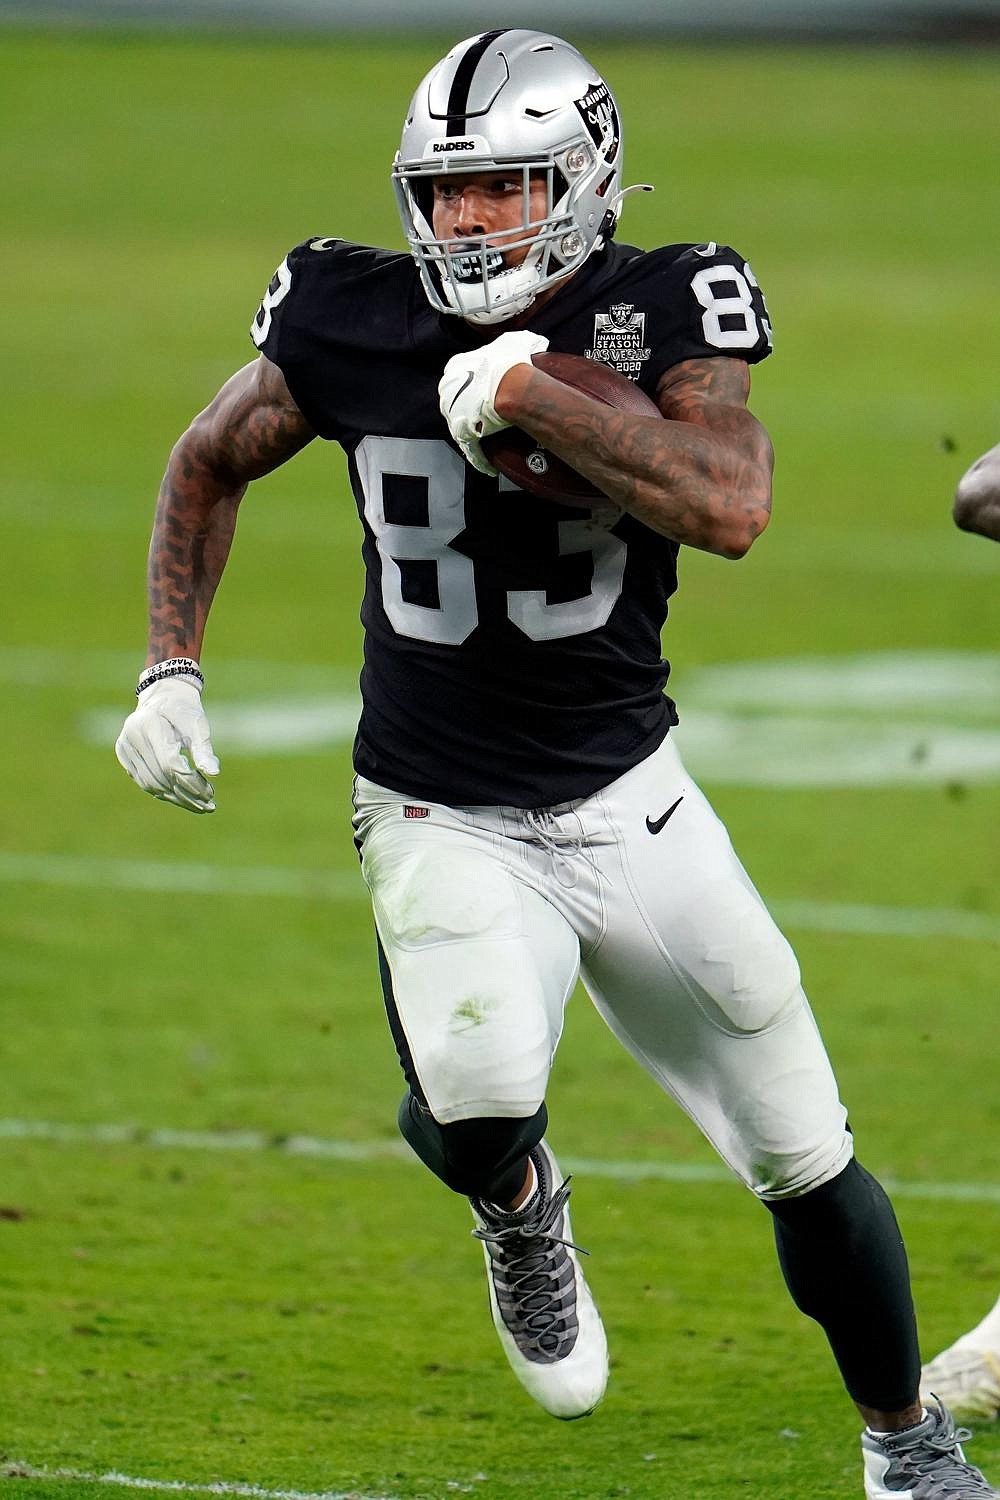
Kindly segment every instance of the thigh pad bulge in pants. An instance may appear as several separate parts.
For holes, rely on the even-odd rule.
[[[533,1115],[542,1101],[575,957],[571,934],[534,892],[522,889],[489,848],[463,848],[463,832],[452,828],[428,839],[390,824],[370,830],[364,841],[365,868],[377,924],[392,974],[396,1006],[419,1082],[435,1119],[442,1123],[484,1115],[500,1117]]]
[[[399,854],[388,850],[365,852],[365,870],[380,930],[392,945],[406,950],[445,943],[516,937],[523,923],[516,884],[487,856],[457,850],[453,841],[448,848],[431,848]]]
[[[705,1017],[729,1035],[758,1035],[782,1023],[803,1004],[799,966],[792,949],[756,895],[737,880],[729,879],[691,889],[667,936],[668,950]]]

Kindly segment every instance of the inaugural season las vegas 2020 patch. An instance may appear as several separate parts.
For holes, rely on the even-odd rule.
[[[635,311],[634,304],[613,304],[607,313],[599,312],[594,315],[593,347],[584,351],[586,358],[608,364],[626,376],[635,377],[641,373],[642,363],[650,357],[651,348],[644,346],[646,313]]]

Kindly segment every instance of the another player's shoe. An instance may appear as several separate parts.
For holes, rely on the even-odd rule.
[[[861,1437],[864,1466],[865,1494],[868,1500],[983,1500],[1000,1496],[979,1470],[966,1462],[961,1442],[971,1435],[966,1429],[957,1429],[949,1412],[933,1398],[925,1408],[926,1416],[919,1425],[894,1433],[876,1435],[865,1429]]]
[[[568,1207],[569,1187],[545,1141],[530,1152],[538,1181],[536,1190],[520,1210],[504,1211],[481,1200],[471,1199],[476,1226],[472,1233],[483,1242],[493,1320],[510,1365],[529,1394],[552,1415],[565,1420],[586,1416],[598,1405],[604,1393],[608,1372],[608,1351],[603,1326],[581,1270],[572,1238]]]
[[[976,1347],[962,1337],[933,1360],[921,1371],[921,1398],[926,1402],[931,1395],[936,1396],[961,1420],[992,1420],[1000,1416],[1000,1353]]]

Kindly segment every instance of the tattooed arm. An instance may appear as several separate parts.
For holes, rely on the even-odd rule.
[[[730,558],[742,557],[769,521],[773,452],[765,430],[746,408],[750,372],[744,361],[723,357],[685,360],[666,372],[659,383],[656,399],[665,420],[622,413],[566,386],[527,364],[516,364],[500,382],[494,403],[497,414],[528,432],[649,527],[674,540]]]
[[[238,506],[250,480],[272,471],[315,436],[294,403],[279,369],[263,356],[234,375],[174,447],[160,491],[149,558],[150,627],[147,665],[177,657],[198,659],[207,616],[232,543]],[[123,725],[115,746],[117,758],[133,781],[152,796],[199,814],[215,811],[214,788],[209,778],[220,771],[201,701],[202,677],[182,662],[137,689],[137,703]]]
[[[147,665],[174,656],[199,657],[207,616],[230,551],[239,503],[250,481],[274,470],[316,436],[294,403],[279,368],[262,356],[230,377],[209,407],[199,414],[174,447],[160,490],[149,556],[150,623]]]

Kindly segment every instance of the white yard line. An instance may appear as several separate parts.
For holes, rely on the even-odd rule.
[[[285,1155],[352,1162],[384,1160],[415,1162],[410,1150],[399,1140],[356,1142],[301,1135],[285,1136],[258,1131],[201,1131],[143,1127],[117,1123],[76,1124],[0,1118],[0,1141],[36,1140],[95,1146],[119,1145],[143,1148],[220,1152],[277,1152]],[[654,1160],[602,1160],[560,1155],[565,1169],[581,1176],[622,1182],[663,1181],[681,1184],[727,1182],[737,1186],[737,1179],[721,1164],[672,1163]],[[882,1176],[882,1185],[896,1197],[1000,1204],[1000,1183],[897,1180]]]
[[[942,937],[1000,943],[1000,917],[989,914],[944,908],[916,908],[788,899],[767,903],[775,918],[781,923],[804,930],[891,937]]]
[[[359,868],[352,871],[301,870],[287,867],[257,866],[224,866],[201,863],[162,862],[59,854],[28,854],[0,851],[0,882],[91,889],[107,889],[204,895],[262,896],[327,899],[336,901],[368,898]]]
[[[216,1152],[252,1152],[275,1151],[294,1156],[318,1157],[347,1161],[367,1161],[384,1157],[412,1160],[412,1155],[402,1141],[368,1142],[337,1141],[302,1135],[284,1136],[258,1131],[204,1131],[157,1128],[148,1129],[126,1124],[73,1124],[0,1118],[0,1139],[38,1139],[70,1144],[133,1145],[157,1149],[201,1150]]]
[[[826,654],[692,666],[677,676],[683,715],[677,741],[693,774],[707,783],[771,788],[913,786],[936,790],[1000,781],[1000,652],[943,650]],[[360,704],[356,667],[222,659],[211,664],[210,718],[223,759],[297,755],[348,745],[355,735]],[[133,653],[29,646],[0,648],[0,681],[28,689],[73,683],[78,712],[76,728],[81,739],[106,751],[119,732],[137,662]],[[102,706],[92,699],[114,688],[113,702]],[[968,555],[985,559],[988,549],[972,549]]]
[[[113,1471],[101,1475],[67,1468],[46,1469],[15,1461],[8,1461],[0,1465],[0,1479],[30,1479],[107,1485],[126,1489],[176,1494],[245,1497],[245,1500],[396,1500],[390,1495],[365,1495],[357,1491],[336,1491],[308,1492],[299,1490],[271,1489],[250,1484],[222,1481],[206,1484],[172,1480],[159,1480],[129,1476]],[[470,1490],[471,1486],[454,1485],[455,1489]]]
[[[175,863],[60,854],[34,854],[0,850],[0,883],[206,895],[285,897],[345,901],[367,899],[367,892],[359,872],[309,870],[272,866],[225,866],[200,863]],[[1000,944],[1000,916],[945,908],[916,908],[790,899],[768,903],[777,921],[800,930],[888,937],[940,937]]]

